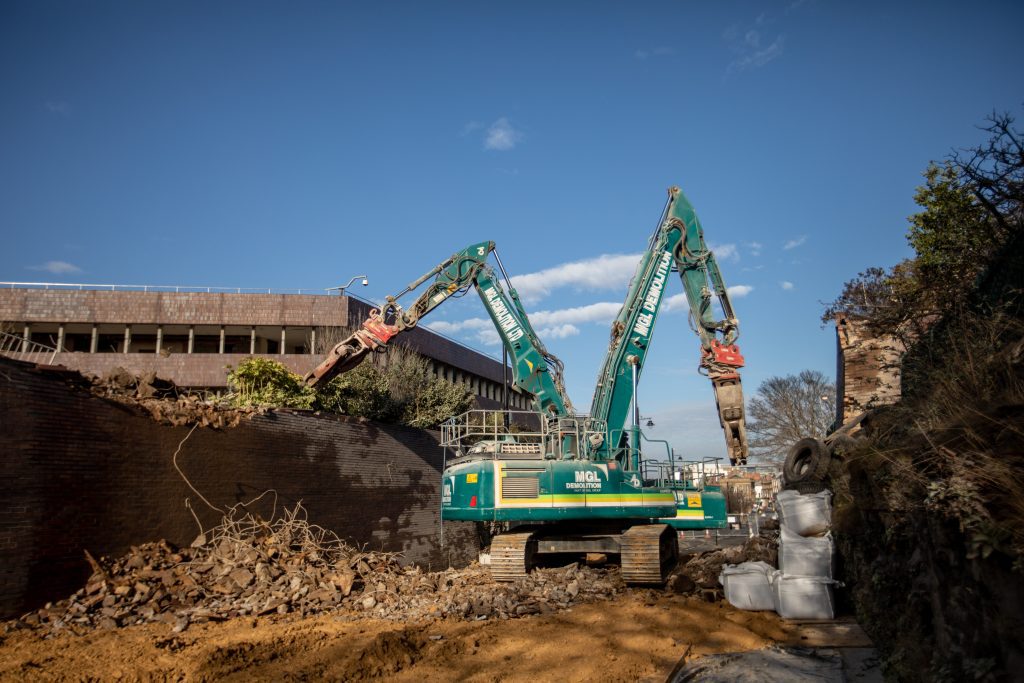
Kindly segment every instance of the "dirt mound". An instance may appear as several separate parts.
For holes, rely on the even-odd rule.
[[[422,655],[421,651],[427,641],[421,634],[408,629],[406,630],[382,633],[373,639],[370,644],[361,651],[358,656],[359,670],[364,677],[373,678],[396,674],[404,668],[410,668]]]
[[[295,614],[248,617],[198,624],[179,634],[163,623],[87,632],[79,637],[67,631],[43,639],[40,632],[20,630],[0,636],[0,680],[132,680],[141,679],[257,681],[318,680],[423,682],[472,681],[635,681],[656,675],[660,681],[679,660],[714,653],[757,649],[792,638],[794,628],[771,613],[742,613],[724,604],[659,592],[626,590],[612,600],[579,605],[565,611],[510,620],[427,619],[405,623],[340,613],[303,618]]]

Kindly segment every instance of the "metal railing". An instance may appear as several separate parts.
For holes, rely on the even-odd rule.
[[[0,332],[0,355],[22,361],[46,365],[53,365],[58,349],[40,343],[31,341],[23,337],[5,332]]]
[[[43,289],[122,291],[162,292],[187,293],[239,293],[292,294],[330,294],[331,289],[258,288],[186,286],[182,285],[153,285],[64,283],[30,282],[0,282],[0,287],[8,288]]]

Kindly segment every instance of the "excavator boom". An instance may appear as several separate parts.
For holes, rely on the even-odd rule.
[[[359,365],[369,352],[385,348],[391,339],[403,332],[416,326],[423,317],[449,298],[472,287],[476,289],[512,360],[514,388],[529,394],[542,414],[550,417],[567,415],[573,411],[562,378],[562,362],[545,348],[537,336],[515,290],[510,283],[508,295],[487,260],[493,252],[497,260],[495,242],[489,241],[471,245],[453,255],[408,285],[396,295],[386,297],[386,303],[379,309],[372,309],[369,316],[355,332],[335,346],[320,365],[303,378],[310,387],[321,385]],[[398,299],[420,287],[432,278],[434,279],[407,309],[399,305]]]
[[[704,241],[703,230],[692,206],[678,187],[671,187],[664,212],[632,279],[626,299],[612,327],[608,352],[597,382],[591,406],[591,417],[607,423],[610,439],[601,447],[607,455],[624,446],[630,431],[627,424],[632,416],[634,445],[638,442],[637,428],[636,384],[649,348],[654,327],[664,299],[671,270],[678,270],[690,310],[690,317],[701,343],[700,371],[711,379],[730,459],[733,464],[746,464],[747,445],[741,383],[738,370],[743,366],[743,358],[735,342],[738,336],[738,323],[716,260]],[[724,317],[716,319],[713,303],[716,299]]]

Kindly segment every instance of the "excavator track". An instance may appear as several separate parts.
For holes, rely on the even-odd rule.
[[[678,544],[675,532],[668,525],[660,524],[632,526],[622,534],[620,542],[621,551],[621,570],[624,581],[631,585],[662,585],[668,574],[674,566],[678,556]]]
[[[497,536],[492,540],[490,553],[491,559],[491,575],[493,580],[501,582],[511,582],[526,576],[532,564],[536,548],[536,540],[530,531],[520,533],[508,533]]]

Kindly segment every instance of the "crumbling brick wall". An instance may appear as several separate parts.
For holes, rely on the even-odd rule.
[[[840,313],[836,318],[837,346],[837,392],[839,399],[837,410],[838,424],[843,424],[869,408],[894,403],[900,398],[901,385],[900,376],[900,360],[905,349],[896,339],[875,337],[866,333],[863,324]]]
[[[131,545],[163,538],[187,546],[198,534],[198,525],[185,504],[186,498],[206,529],[221,517],[200,500],[175,469],[173,457],[180,444],[177,464],[200,493],[219,508],[250,500],[270,489],[276,492],[277,511],[301,501],[312,521],[359,545],[403,553],[404,560],[435,568],[464,564],[475,557],[477,547],[474,527],[464,523],[445,523],[445,546],[439,539],[439,486],[442,452],[435,432],[366,422],[351,418],[279,412],[254,417],[237,428],[219,431],[199,427],[185,440],[190,428],[163,426],[131,407],[92,396],[87,390],[70,388],[63,375],[0,358],[0,616],[11,616],[74,591],[88,576],[83,550],[99,555],[125,553]],[[251,507],[267,518],[274,512],[275,495],[267,495]]]

